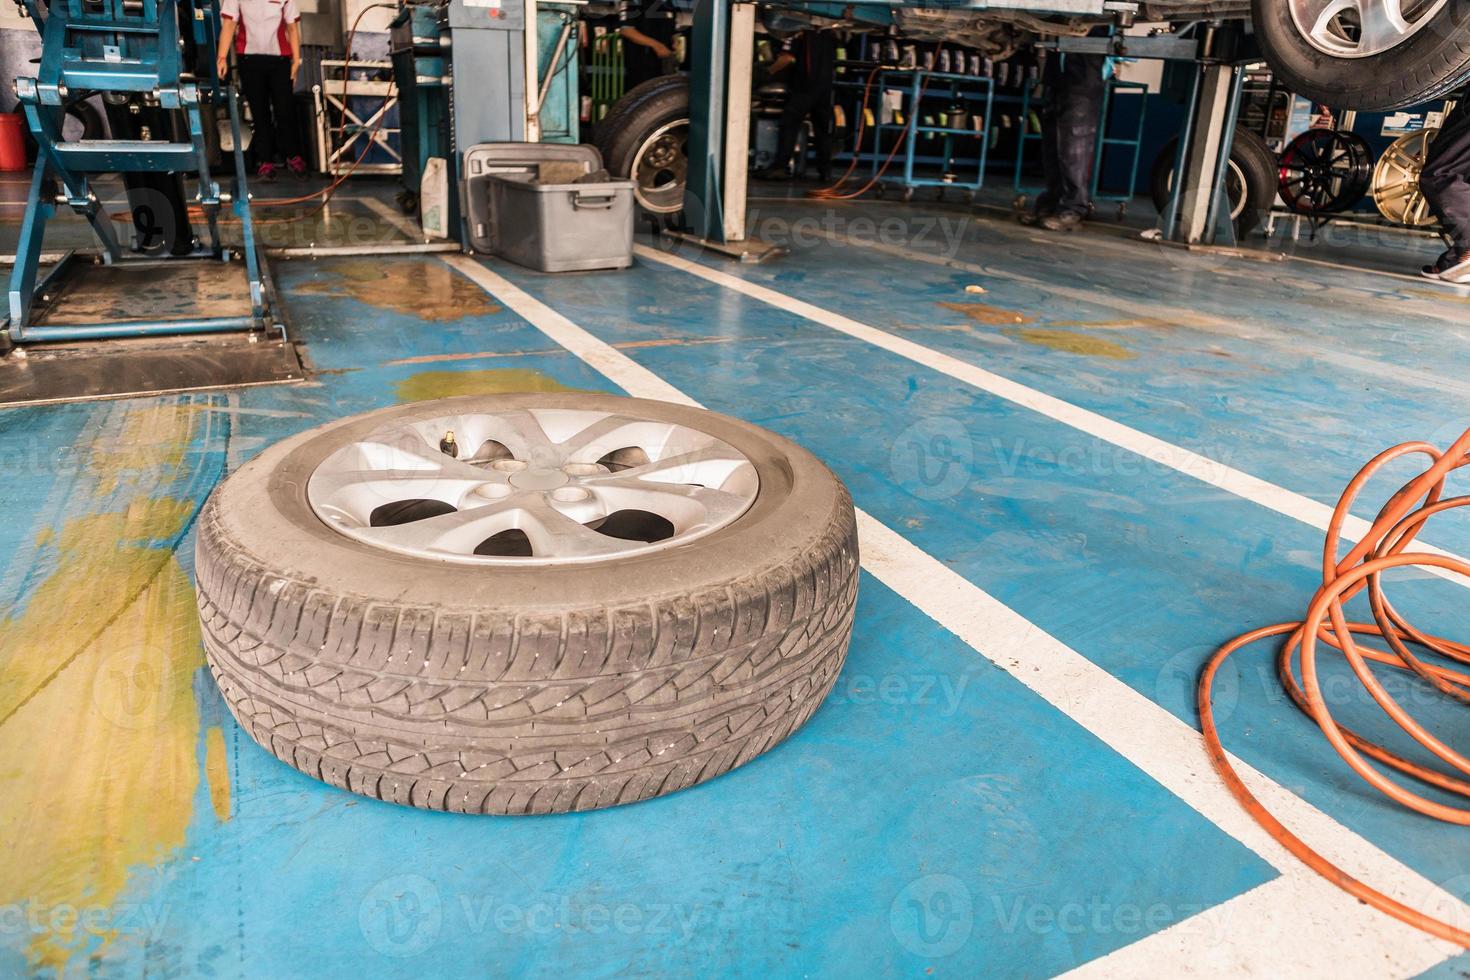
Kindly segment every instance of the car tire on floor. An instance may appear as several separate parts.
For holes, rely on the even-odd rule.
[[[1232,145],[1230,163],[1227,173],[1227,185],[1230,197],[1231,213],[1235,220],[1237,238],[1242,238],[1262,224],[1276,200],[1279,180],[1278,161],[1276,155],[1260,136],[1248,130],[1237,129]],[[1167,209],[1172,188],[1179,144],[1177,136],[1164,145],[1156,159],[1151,175],[1150,186],[1152,200],[1161,214]]]
[[[780,436],[734,419],[686,406],[594,394],[540,393],[453,398],[388,408],[321,426],[266,449],[218,487],[200,514],[196,550],[198,603],[208,663],[231,711],[254,740],[301,772],[356,793],[423,808],[498,815],[585,810],[646,799],[699,783],[747,762],[786,738],[809,718],[834,684],[848,647],[858,580],[855,516],[847,490],[820,461]]]

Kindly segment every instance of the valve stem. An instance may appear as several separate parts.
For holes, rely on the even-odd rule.
[[[457,458],[459,454],[459,448],[453,430],[447,430],[444,435],[439,444],[440,451],[445,454],[453,458]]]

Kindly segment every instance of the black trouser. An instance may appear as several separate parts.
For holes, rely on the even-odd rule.
[[[1462,102],[1446,120],[1439,134],[1432,142],[1426,163],[1420,178],[1420,187],[1434,214],[1439,218],[1457,253],[1470,252],[1470,102]]]
[[[813,146],[817,159],[819,173],[825,178],[829,175],[831,155],[830,140],[833,125],[832,88],[825,86],[814,88],[799,88],[789,92],[780,118],[778,143],[772,169],[781,169],[790,163],[795,151],[801,126],[809,116],[813,125]],[[804,161],[798,161],[797,176],[802,172]]]
[[[290,73],[290,58],[283,56],[259,55],[242,55],[237,58],[241,90],[251,110],[253,134],[251,146],[257,164],[275,162],[277,151],[286,159],[301,155],[297,110]]]
[[[1038,196],[1036,207],[1039,213],[1070,213],[1086,215],[1091,205],[1091,188],[1105,84],[1102,74],[1105,57],[1101,55],[1061,54],[1053,52],[1047,62],[1044,78],[1047,94],[1042,110],[1042,159],[1047,188]]]

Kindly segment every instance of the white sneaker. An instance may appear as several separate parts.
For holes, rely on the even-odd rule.
[[[1439,277],[1441,281],[1457,284],[1470,284],[1470,250],[1460,254],[1453,264],[1440,273]]]

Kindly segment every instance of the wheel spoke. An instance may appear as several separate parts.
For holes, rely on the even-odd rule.
[[[708,446],[665,457],[606,476],[589,477],[586,482],[590,485],[596,485],[608,480],[622,480],[626,479],[667,484],[697,484],[707,487],[718,487],[724,484],[732,474],[751,465],[744,457],[717,446]]]
[[[627,509],[643,510],[667,518],[680,532],[707,525],[718,524],[742,512],[748,505],[748,501],[740,495],[709,487],[645,481],[620,474],[615,478],[598,481],[589,487],[610,512]]]
[[[555,444],[533,412],[526,410],[515,410],[496,414],[487,418],[484,434],[486,438],[493,439],[505,445],[517,459],[534,465],[551,466],[559,462]]]
[[[343,460],[345,465],[364,470],[437,472],[447,477],[473,478],[483,475],[479,469],[424,443],[416,437],[410,435],[392,440],[372,439],[361,441],[338,452],[349,455]]]
[[[499,501],[417,521],[391,526],[364,528],[361,533],[384,547],[407,550],[424,550],[462,556],[471,555],[478,544],[500,531],[515,527],[520,505],[513,501]]]
[[[570,462],[593,462],[616,450],[632,447],[641,448],[653,455],[672,435],[674,427],[666,424],[619,415],[609,415],[585,427],[559,444],[558,448]]]
[[[368,524],[373,510],[385,504],[421,499],[442,501],[456,508],[465,496],[488,482],[485,473],[477,472],[473,479],[420,470],[349,470],[329,472],[320,471],[312,477],[312,494],[321,506],[338,510],[363,524]]]
[[[1356,0],[1361,24],[1359,43],[1360,49],[1367,51],[1381,51],[1396,45],[1413,30],[1403,14],[1403,0]]]
[[[614,555],[626,549],[628,545],[626,541],[601,534],[560,511],[541,498],[524,502],[517,514],[517,526],[525,533],[530,542],[533,554],[538,557],[575,559]]]
[[[1323,6],[1310,29],[1311,36],[1319,41],[1340,41],[1341,34],[1333,29],[1336,19],[1342,14],[1355,8],[1357,0],[1331,0]]]

